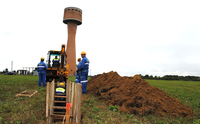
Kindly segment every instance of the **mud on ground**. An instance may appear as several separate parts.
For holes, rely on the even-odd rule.
[[[99,97],[97,98],[104,100],[106,103],[119,106],[119,110],[123,112],[127,112],[131,114],[145,115],[154,114],[152,115],[162,116],[183,117],[188,117],[193,118],[194,114],[192,109],[184,105],[177,99],[168,95],[168,94],[158,88],[152,86],[138,75],[136,75],[133,77],[122,77],[116,72],[110,71],[112,72],[100,74],[93,77],[88,81],[87,91],[89,94],[93,94],[97,96]]]

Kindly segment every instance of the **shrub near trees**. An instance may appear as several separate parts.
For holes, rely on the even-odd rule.
[[[144,75],[144,76],[140,74],[140,75],[142,79],[147,79],[162,80],[177,80],[192,81],[200,81],[200,77],[196,76],[185,76],[171,75],[165,75],[162,77],[158,76],[154,76],[150,75],[150,77],[148,74]]]

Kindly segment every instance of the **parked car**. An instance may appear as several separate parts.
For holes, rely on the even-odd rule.
[[[3,74],[8,75],[16,75],[16,73],[14,72],[6,72]]]
[[[32,71],[33,75],[37,76],[38,75],[39,75],[37,71],[38,70],[34,70]]]

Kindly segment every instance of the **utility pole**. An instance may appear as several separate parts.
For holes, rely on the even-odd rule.
[[[13,61],[11,61],[11,72],[13,72]]]

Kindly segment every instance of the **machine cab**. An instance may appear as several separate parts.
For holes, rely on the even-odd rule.
[[[60,65],[60,59],[61,51],[54,50],[50,50],[49,52],[48,50],[47,57],[47,63],[46,63],[48,67],[59,67]]]

